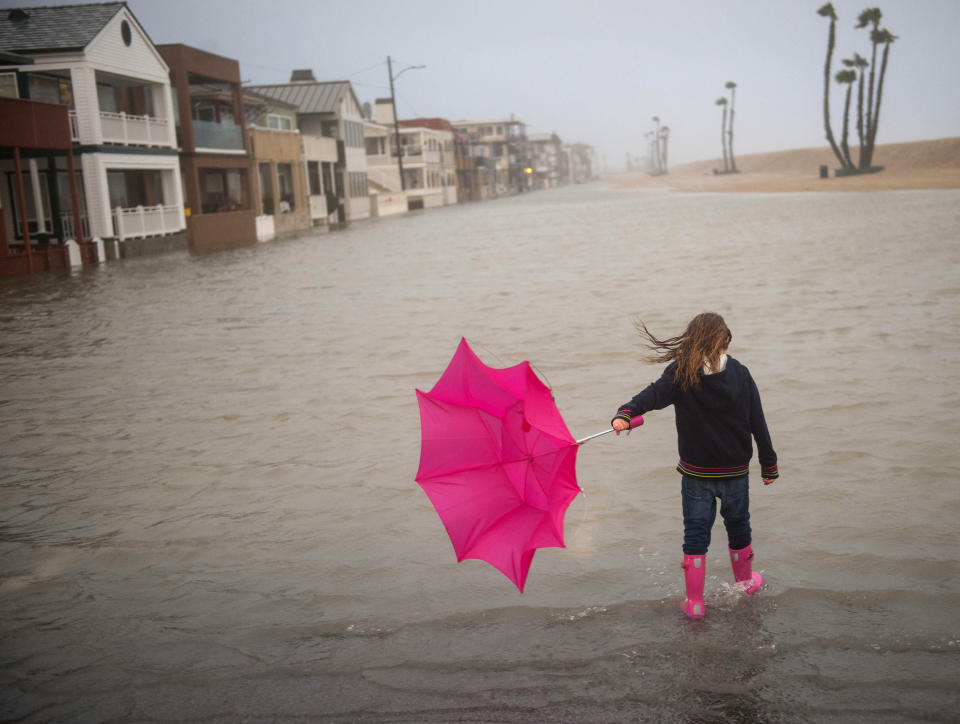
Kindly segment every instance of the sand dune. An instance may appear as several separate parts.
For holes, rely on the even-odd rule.
[[[639,173],[627,173],[608,176],[609,182],[624,187],[668,188],[681,191],[750,192],[773,192],[960,188],[960,137],[925,141],[879,145],[874,153],[874,163],[886,167],[883,172],[849,177],[835,177],[836,159],[828,146],[737,156],[736,161],[740,174],[714,175],[713,168],[722,168],[722,158],[679,165],[664,176],[654,177]],[[820,165],[827,165],[831,176],[825,180],[819,177]],[[851,153],[856,161],[858,151],[854,148]]]

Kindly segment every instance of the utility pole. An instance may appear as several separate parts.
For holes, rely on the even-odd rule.
[[[395,99],[394,84],[394,77],[392,71],[392,65],[391,58],[389,55],[387,59],[388,67],[388,72],[390,80],[391,100],[392,108],[394,119],[395,137],[397,157],[401,187],[401,191],[405,191],[405,186],[402,159],[402,151],[400,141],[399,126]]]

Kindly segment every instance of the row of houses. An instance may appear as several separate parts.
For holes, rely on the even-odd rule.
[[[380,99],[367,111],[348,81],[319,82],[310,70],[294,70],[287,84],[243,85],[238,61],[180,44],[155,45],[124,2],[7,9],[0,24],[0,275],[88,264],[178,249],[208,252],[339,227],[357,220],[583,182],[597,177],[594,149],[584,144],[564,145],[556,134],[529,134],[518,118],[452,122],[442,118],[395,119],[392,99]]]

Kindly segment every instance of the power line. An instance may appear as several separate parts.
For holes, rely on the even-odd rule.
[[[368,71],[379,67],[385,65],[385,61],[381,61],[364,69],[362,69],[350,74],[347,77],[353,78],[352,77]]]

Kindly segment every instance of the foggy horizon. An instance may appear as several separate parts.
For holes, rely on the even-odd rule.
[[[626,154],[643,155],[654,115],[670,128],[670,165],[720,158],[720,109],[715,104],[728,80],[736,82],[735,152],[740,155],[826,145],[822,120],[823,70],[829,21],[816,14],[822,2],[774,4],[751,0],[722,6],[699,1],[669,4],[610,2],[593,7],[581,2],[486,3],[482,8],[462,9],[438,2],[330,4],[283,0],[267,5],[245,1],[131,0],[127,3],[155,44],[180,43],[239,60],[243,81],[252,85],[288,82],[292,69],[310,68],[319,81],[350,80],[361,103],[390,95],[386,58],[392,56],[395,75],[410,65],[427,65],[401,74],[395,85],[399,118],[440,117],[453,121],[517,117],[531,133],[556,133],[566,143],[587,143],[596,148],[602,171],[622,170]],[[898,0],[880,3],[883,25],[898,37],[890,52],[877,145],[960,136],[960,52],[950,35],[960,21],[960,3],[938,0],[915,3]],[[840,60],[857,52],[870,59],[869,32],[853,28],[866,3],[837,0],[837,40],[831,75],[843,67]],[[833,82],[830,110],[835,134],[839,135],[843,112],[843,90]],[[58,4],[0,0],[0,8]]]

